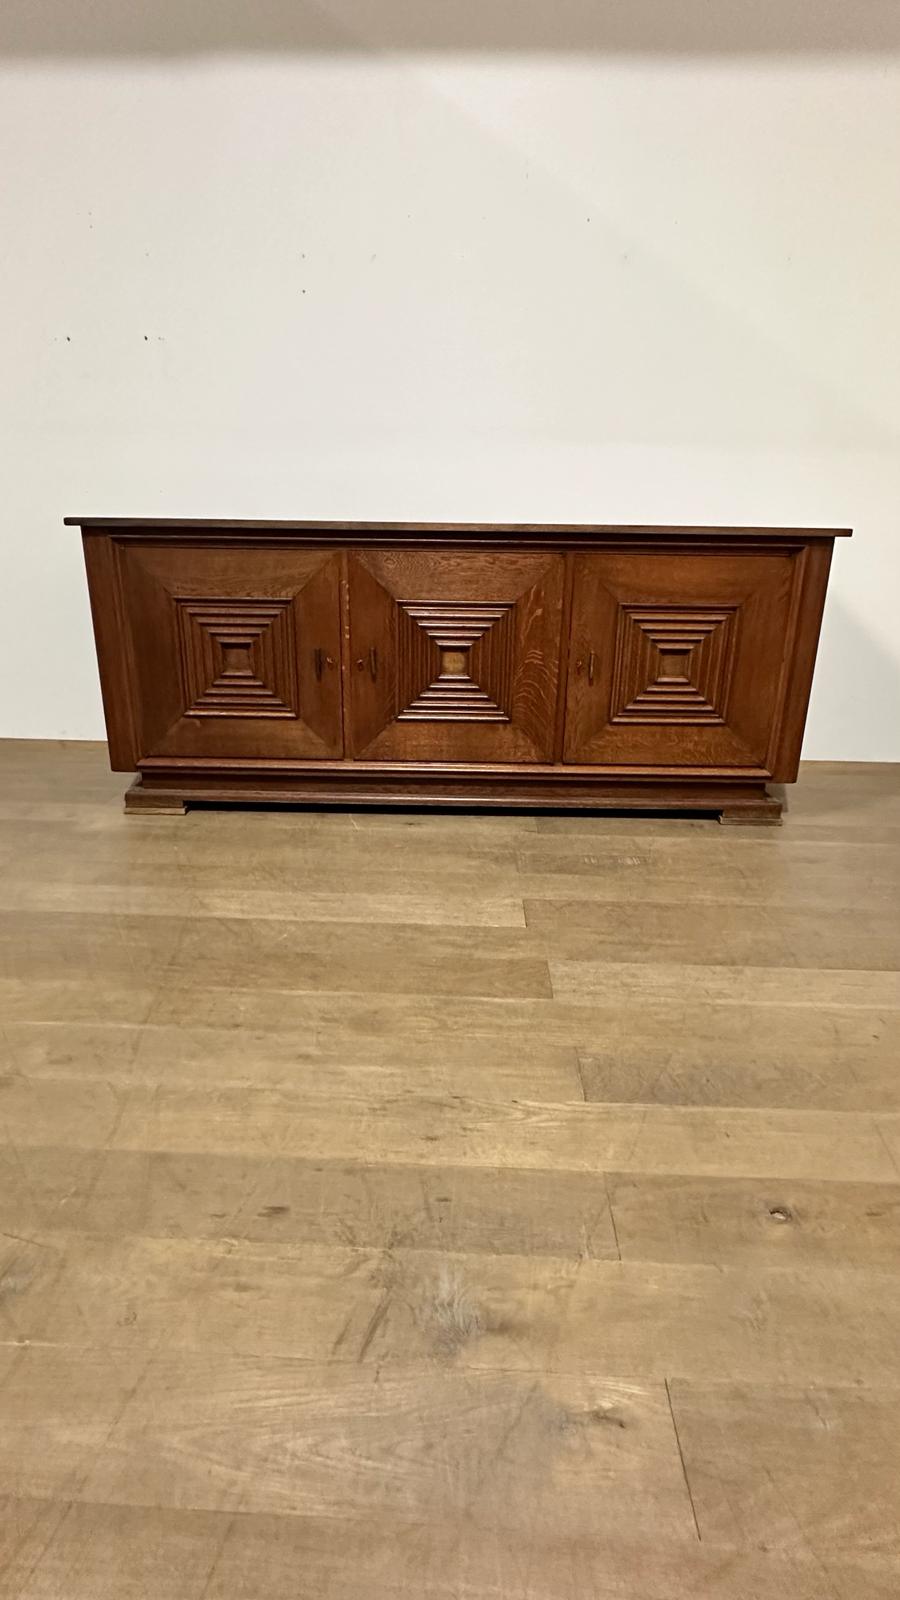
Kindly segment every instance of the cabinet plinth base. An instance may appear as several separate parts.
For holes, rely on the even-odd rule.
[[[137,778],[126,792],[124,799],[124,808],[127,813],[138,812],[146,814],[161,814],[184,815],[187,809],[187,801],[171,791],[158,790],[144,785]]]
[[[445,773],[430,775],[373,774],[349,771],[345,775],[295,776],[242,774],[138,777],[125,794],[126,812],[182,814],[191,805],[341,805],[352,807],[460,808],[595,810],[718,814],[721,822],[729,824],[777,824],[781,821],[782,801],[769,794],[763,781],[728,782],[711,780],[591,780],[521,774],[452,776]]]
[[[719,814],[719,823],[727,825],[739,825],[743,824],[758,825],[780,825],[782,820],[782,802],[767,794],[763,800],[724,807]]]

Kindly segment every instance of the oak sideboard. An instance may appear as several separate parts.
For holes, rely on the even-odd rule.
[[[777,822],[783,803],[766,786],[796,779],[834,539],[846,529],[211,521],[71,517],[82,532],[112,768],[139,774],[126,795],[127,810],[181,811],[192,802],[266,802],[687,810],[717,812],[722,822]]]

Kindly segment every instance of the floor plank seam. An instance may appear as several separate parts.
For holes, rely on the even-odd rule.
[[[603,1177],[607,1204],[613,1236],[619,1263],[623,1260],[615,1214],[609,1187],[609,1174],[604,1172]]]
[[[702,1536],[693,1495],[690,1484],[680,1437],[672,1401],[669,1378],[665,1377],[664,1382],[668,1405],[685,1486],[689,1501],[694,1525],[698,1542],[702,1542]]]
[[[891,1146],[882,1127],[879,1114],[875,1114],[875,1129],[879,1138],[898,1177],[898,1181],[900,1181],[900,1161]]]

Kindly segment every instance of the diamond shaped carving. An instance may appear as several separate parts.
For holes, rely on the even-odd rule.
[[[723,724],[726,718],[737,626],[736,607],[626,607],[619,610],[612,692],[611,723]]]
[[[402,602],[398,603],[398,721],[510,721],[513,671],[513,602],[476,603]]]
[[[296,686],[291,601],[287,599],[263,600],[239,598],[224,600],[189,599],[178,597],[175,601],[178,624],[186,716],[225,717],[296,717]]]

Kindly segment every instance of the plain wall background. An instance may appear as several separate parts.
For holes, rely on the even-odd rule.
[[[4,153],[0,295],[3,473],[0,736],[102,737],[103,729],[78,532],[59,526],[64,514],[853,524],[857,537],[837,549],[804,754],[815,758],[900,759],[900,285],[900,9],[894,0],[553,0],[284,0],[6,1],[0,25],[0,145]]]

